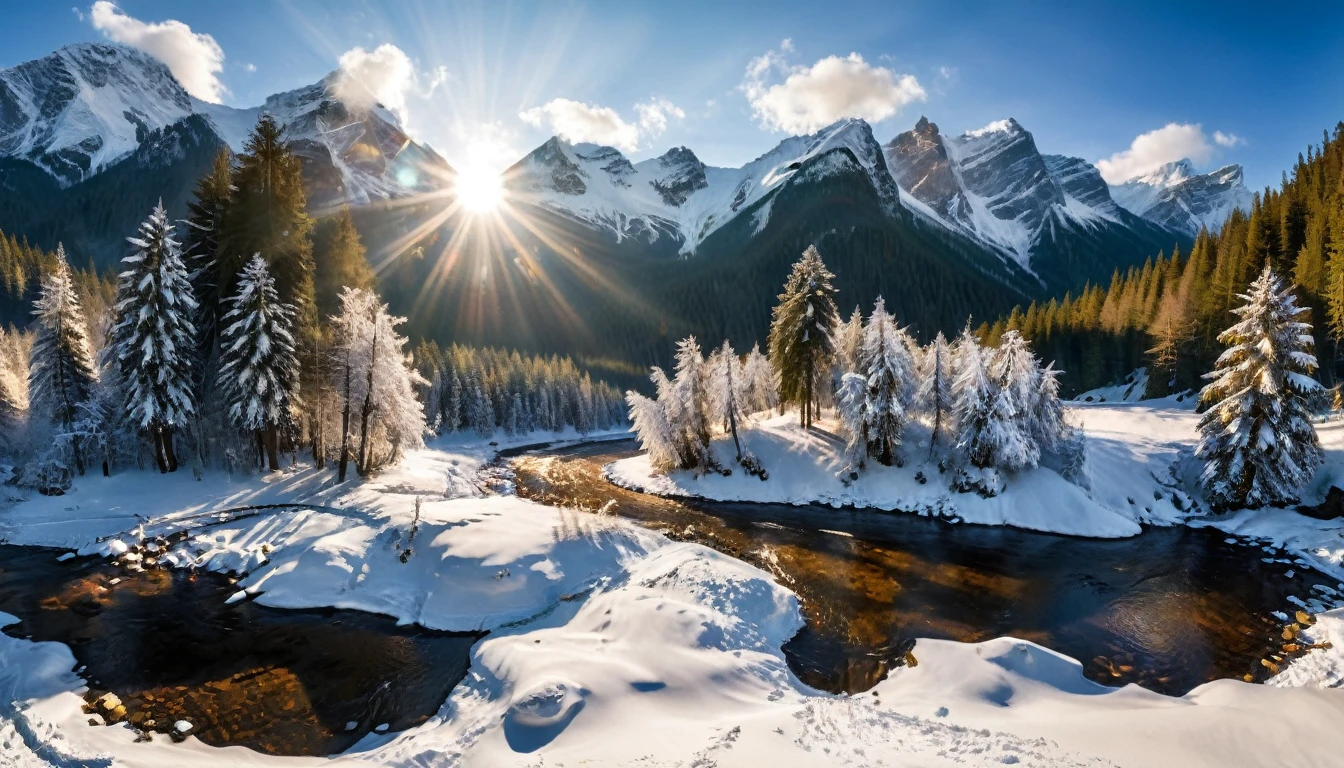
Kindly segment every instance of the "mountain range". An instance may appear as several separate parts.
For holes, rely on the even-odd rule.
[[[867,304],[876,292],[907,293],[905,321],[947,329],[1020,300],[1064,293],[1174,247],[1187,247],[1200,227],[1215,229],[1231,209],[1250,205],[1238,165],[1199,175],[1186,160],[1115,186],[1107,186],[1094,166],[1083,159],[1041,153],[1030,132],[1010,118],[952,137],[924,118],[883,145],[863,120],[844,119],[811,135],[790,137],[739,169],[705,165],[687,146],[635,163],[615,148],[551,138],[503,174],[510,206],[583,247],[558,245],[554,237],[537,237],[538,226],[513,226],[513,264],[553,259],[552,270],[576,270],[572,280],[549,278],[570,286],[569,305],[647,314],[636,326],[666,334],[710,326],[759,339],[760,319],[695,318],[691,300],[668,292],[716,291],[749,275],[768,286],[741,285],[741,291],[771,299],[792,257],[810,243],[835,253],[854,301]],[[370,100],[349,99],[338,72],[247,110],[205,103],[190,97],[161,62],[131,47],[85,42],[0,72],[0,229],[52,248],[59,239],[79,258],[108,266],[121,255],[123,240],[160,196],[174,216],[181,216],[196,180],[221,146],[242,152],[248,131],[263,112],[276,116],[303,162],[311,207],[318,213],[351,203],[369,247],[386,258],[452,240],[458,223],[438,215],[452,191],[454,171],[433,149],[409,137],[393,113]],[[434,265],[407,258],[394,260],[381,277],[394,293],[419,294]],[[415,315],[409,296],[400,309],[434,335],[459,337],[462,323]],[[643,308],[621,310],[595,295],[614,288],[642,298]],[[498,334],[482,322],[476,342],[515,343],[522,326]],[[600,262],[610,284],[599,288],[578,273]],[[916,274],[939,299],[915,294],[908,276]],[[505,315],[498,322],[511,328],[524,321]],[[545,334],[530,317],[527,332]],[[654,351],[624,357],[663,358]]]

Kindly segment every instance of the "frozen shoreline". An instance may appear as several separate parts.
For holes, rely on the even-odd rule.
[[[336,486],[329,474],[306,469],[235,481],[129,473],[111,479],[85,478],[68,497],[32,499],[0,511],[0,534],[14,543],[45,544],[101,554],[137,529],[136,513],[169,523],[242,504],[293,503],[299,506],[211,526],[175,549],[176,563],[248,572],[240,584],[264,604],[289,607],[334,606],[372,610],[435,628],[494,628],[473,650],[472,669],[431,721],[405,732],[370,737],[329,763],[485,765],[741,765],[1176,765],[1275,764],[1286,753],[1303,765],[1327,765],[1344,747],[1344,696],[1306,686],[1339,686],[1342,649],[1313,653],[1290,666],[1270,687],[1220,680],[1173,699],[1132,686],[1111,690],[1085,680],[1078,663],[1032,643],[1005,638],[974,644],[919,640],[914,652],[920,666],[895,672],[869,696],[830,696],[804,687],[789,670],[780,648],[802,624],[795,596],[767,573],[696,544],[678,543],[618,518],[547,507],[510,496],[485,496],[480,473],[499,446],[439,442],[372,480]],[[113,765],[162,766],[187,764],[316,765],[312,758],[274,758],[239,748],[220,750],[195,741],[135,744],[129,727],[87,727],[67,647],[0,637],[0,764],[25,766],[111,757]],[[423,500],[414,556],[403,565],[394,547],[407,541],[416,498]],[[1344,612],[1335,612],[1307,631],[1324,639],[1344,637]],[[1233,516],[1224,523],[1254,534],[1272,528],[1265,518]],[[1324,532],[1305,528],[1293,534],[1306,541]]]

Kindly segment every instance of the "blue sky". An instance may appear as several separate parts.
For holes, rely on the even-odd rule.
[[[1102,168],[1115,178],[1190,153],[1202,169],[1240,161],[1252,186],[1276,183],[1282,171],[1344,113],[1344,4],[1329,2],[1122,3],[858,2],[689,2],[483,3],[254,1],[211,3],[123,0],[95,15],[93,5],[0,0],[0,68],[38,57],[66,43],[115,37],[165,51],[192,89],[236,106],[255,106],[268,94],[312,83],[342,63],[385,101],[395,102],[413,134],[441,150],[454,164],[505,164],[557,132],[619,145],[637,160],[685,144],[710,164],[740,165],[786,136],[847,112],[869,117],[884,142],[925,114],[951,134],[1012,116],[1033,133],[1041,150],[1109,162]],[[171,19],[186,26],[155,27]]]

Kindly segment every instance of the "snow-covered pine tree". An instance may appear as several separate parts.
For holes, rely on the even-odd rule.
[[[668,417],[664,404],[658,399],[651,399],[632,390],[627,392],[626,401],[629,407],[630,420],[637,437],[650,462],[651,467],[656,471],[665,472],[680,468],[682,460],[679,450],[679,438]],[[651,376],[657,386],[660,378],[665,382],[666,378],[661,369],[655,367]]]
[[[989,358],[993,351],[983,349],[968,327],[956,343],[956,368],[958,373],[954,383],[954,396],[957,431],[957,447],[972,465],[981,468],[999,466],[1006,426],[1011,426],[1013,415],[1008,396],[1004,395],[991,375]]]
[[[850,318],[838,324],[835,333],[835,350],[833,366],[835,392],[839,393],[844,374],[861,371],[862,356],[865,332],[864,323],[860,307],[856,306]]]
[[[1298,306],[1293,292],[1267,267],[1241,296],[1246,304],[1233,310],[1239,320],[1217,337],[1228,348],[1218,357],[1215,370],[1204,377],[1211,381],[1201,390],[1201,400],[1210,406],[1199,421],[1201,439],[1195,454],[1206,463],[1199,480],[1215,508],[1254,508],[1289,504],[1324,460],[1307,400],[1321,391],[1321,385],[1311,375],[1317,366],[1310,324],[1300,320],[1308,310]]]
[[[1059,395],[1059,379],[1061,372],[1054,368],[1053,362],[1038,371],[1034,397],[1027,414],[1028,433],[1042,452],[1056,453],[1071,447],[1073,428],[1067,423],[1064,408]]]
[[[28,371],[30,412],[36,417],[57,425],[69,434],[78,415],[77,405],[88,398],[99,377],[89,347],[86,322],[77,297],[63,246],[58,244],[54,269],[42,278],[39,295],[34,304],[34,334]],[[77,471],[83,475],[84,469],[80,441],[73,437],[70,446]]]
[[[841,426],[846,437],[846,446],[845,451],[851,473],[864,467],[868,453],[867,426],[866,422],[868,383],[865,377],[858,373],[847,373],[842,377],[839,390],[836,394],[836,403]]]
[[[991,358],[990,372],[999,394],[999,402],[994,411],[993,425],[997,457],[993,464],[998,468],[1013,471],[1037,466],[1040,456],[1039,447],[1031,432],[1031,410],[1037,403],[1040,380],[1040,372],[1038,363],[1027,342],[1017,330],[1009,330],[1002,335],[999,346]]]
[[[198,306],[193,298],[189,278],[161,200],[135,236],[127,239],[137,251],[121,261],[128,267],[119,276],[116,310],[117,321],[112,333],[111,358],[118,367],[131,419],[152,437],[156,460],[162,473],[176,471],[178,464],[173,445],[174,432],[195,416],[195,404],[191,392],[193,360],[194,328],[191,317]]]
[[[833,285],[834,275],[826,269],[815,246],[809,246],[794,265],[772,314],[768,343],[770,360],[778,376],[780,400],[784,402],[797,404],[800,412],[800,422],[804,428],[811,428],[818,384],[823,385],[830,373],[830,360],[834,350],[833,333],[838,321],[834,298],[836,291]]]
[[[100,461],[103,477],[110,476],[110,467],[117,453],[120,431],[118,393],[105,379],[92,386],[89,397],[76,405],[78,416],[72,427],[72,434],[87,451],[92,460]]]
[[[865,426],[868,455],[885,466],[900,462],[900,448],[913,386],[913,363],[901,332],[885,309],[884,300],[879,296],[864,332],[859,371],[864,377],[867,385],[863,417]]]
[[[493,434],[495,427],[495,413],[493,405],[483,383],[481,373],[478,368],[470,374],[468,381],[466,422],[478,435],[484,437]]]
[[[759,344],[754,344],[751,351],[747,354],[742,371],[747,393],[747,401],[746,408],[752,413],[773,409],[778,405],[778,399],[775,374],[769,360],[759,349]]]
[[[709,393],[706,384],[706,366],[699,343],[691,336],[678,342],[677,347],[675,373],[670,394],[677,406],[669,411],[669,419],[680,435],[681,445],[680,451],[685,468],[710,468],[714,464],[710,450],[712,419],[711,421]]]
[[[11,328],[0,328],[0,449],[12,449],[16,446],[29,411],[29,395],[28,382],[33,334]]]
[[[748,413],[745,406],[746,394],[746,382],[739,357],[726,339],[720,348],[711,354],[708,366],[709,405],[712,419],[730,432],[734,442],[737,461],[742,462],[743,452],[738,433],[738,425],[745,423]]]
[[[238,429],[255,434],[262,458],[273,472],[279,469],[278,450],[280,432],[292,428],[293,413],[298,397],[298,366],[293,333],[294,309],[280,300],[265,260],[258,253],[246,266],[238,280],[238,291],[230,300],[231,307],[222,317],[221,350],[218,382],[229,419]]]
[[[931,417],[930,456],[934,454],[938,441],[951,431],[951,414],[953,406],[953,393],[952,384],[954,377],[951,351],[944,335],[940,331],[924,350],[920,384],[917,397],[921,409]]]

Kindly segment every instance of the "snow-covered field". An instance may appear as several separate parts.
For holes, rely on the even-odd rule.
[[[795,597],[769,574],[696,544],[678,543],[617,518],[563,510],[486,492],[482,469],[494,449],[480,443],[431,445],[373,480],[335,485],[330,474],[303,468],[264,479],[139,473],[85,478],[65,497],[39,497],[0,509],[0,538],[105,553],[138,535],[189,526],[197,531],[171,557],[210,568],[246,570],[240,586],[267,605],[360,607],[438,628],[493,630],[474,650],[471,671],[434,718],[406,732],[370,736],[333,762],[387,765],[904,766],[968,765],[1124,766],[1335,765],[1344,748],[1343,649],[1315,652],[1289,666],[1269,687],[1220,680],[1173,699],[1138,688],[1111,689],[1086,681],[1080,664],[1034,644],[1005,637],[976,645],[921,640],[913,651],[919,666],[899,670],[867,695],[835,697],[806,688],[789,671],[780,648],[802,623]],[[129,726],[88,727],[67,647],[0,636],[0,765],[317,765],[318,759],[270,757],[239,748],[215,749],[197,741],[136,743]],[[1092,496],[1053,497],[1058,479],[1043,478],[1014,504],[1049,503],[1042,520],[1063,516],[1074,502],[1096,528],[1121,535],[1139,519],[1180,520],[1186,513],[1152,498],[1191,413],[1123,405],[1084,410],[1094,465]],[[1259,535],[1290,535],[1336,549],[1316,561],[1338,566],[1344,547],[1337,522],[1276,528],[1274,517],[1245,513],[1217,523]],[[714,478],[705,487],[732,489],[735,483],[810,489],[804,457],[762,454],[772,479]],[[1306,631],[1320,640],[1344,641],[1344,614],[1333,612]],[[414,556],[403,565],[395,548],[407,545],[417,497],[422,500]],[[980,512],[983,522],[1012,522],[1018,506],[1003,501]],[[257,504],[295,504],[220,521],[220,511]],[[1336,468],[1344,438],[1333,424],[1323,431]],[[1129,485],[1137,504],[1115,503]],[[755,439],[787,428],[772,422]]]

